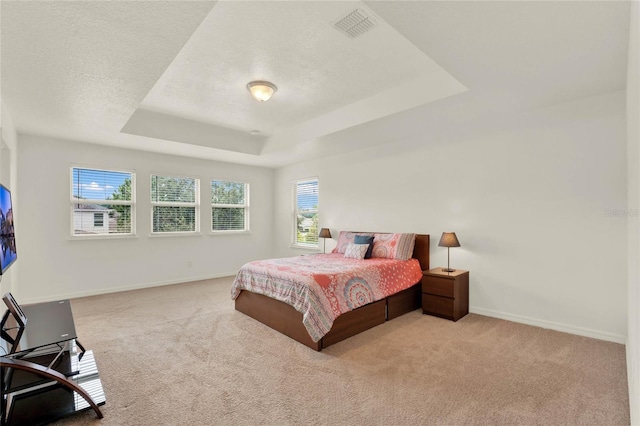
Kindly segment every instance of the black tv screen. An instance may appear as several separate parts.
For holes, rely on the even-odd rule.
[[[4,274],[7,269],[17,258],[17,253],[15,241],[13,212],[11,194],[9,190],[0,183],[0,244],[1,248],[0,257],[0,274]]]

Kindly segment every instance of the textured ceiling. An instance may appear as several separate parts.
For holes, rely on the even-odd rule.
[[[1,29],[2,49],[2,97],[19,131],[49,134],[83,140],[106,140],[118,132],[183,46],[214,4],[201,2],[189,2],[187,7],[180,2],[38,2],[2,1]]]
[[[140,107],[248,132],[255,129],[264,134],[272,134],[283,128],[287,128],[420,77],[426,79],[430,73],[440,70],[439,66],[382,20],[370,31],[355,39],[350,39],[332,27],[332,21],[358,8],[365,9],[361,2],[225,2],[216,5],[143,101]],[[268,104],[256,102],[249,95],[245,85],[252,80],[269,80],[280,88]]]
[[[629,19],[629,2],[549,1],[545,2],[319,1],[282,2],[276,1],[173,2],[159,1],[57,2],[1,1],[1,97],[20,133],[35,133],[95,143],[250,164],[276,166],[388,142],[420,132],[428,125],[431,135],[458,130],[463,123],[515,110],[524,110],[625,88]],[[376,28],[353,40],[333,29],[331,23],[357,7],[376,19]],[[261,104],[250,98],[245,84],[254,79],[268,79],[280,88],[271,100]],[[250,136],[250,130],[260,130],[259,136]]]

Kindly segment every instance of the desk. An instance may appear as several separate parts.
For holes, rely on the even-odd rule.
[[[1,401],[3,416],[0,416],[0,425],[44,424],[83,410],[92,408],[100,419],[103,415],[97,405],[104,405],[106,400],[92,351],[86,351],[78,341],[69,300],[22,306],[28,321],[24,327],[18,327],[13,318],[9,317],[5,325],[0,344],[0,373],[2,378]]]

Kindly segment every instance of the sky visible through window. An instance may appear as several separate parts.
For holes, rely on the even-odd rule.
[[[106,200],[112,198],[114,191],[118,190],[127,178],[131,178],[131,174],[127,173],[110,171],[73,168],[73,194],[74,198],[97,200]]]
[[[299,210],[314,209],[318,207],[318,181],[305,181],[303,182],[297,182],[297,206]]]

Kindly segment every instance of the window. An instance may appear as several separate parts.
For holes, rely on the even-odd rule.
[[[248,231],[249,227],[248,225],[249,191],[249,184],[214,180],[211,182],[212,232],[233,231]]]
[[[195,232],[199,231],[199,180],[194,178],[180,177],[172,177],[151,175],[151,184],[152,224],[152,233],[160,233]]]
[[[295,217],[294,230],[294,244],[305,246],[317,246],[318,240],[318,179],[308,179],[295,182],[294,187],[295,198],[294,202],[295,206],[294,219]]]
[[[104,225],[104,214],[102,213],[94,213],[94,227],[103,227]]]
[[[71,167],[71,194],[72,236],[88,236],[125,235],[134,233],[133,221],[135,202],[135,174],[130,172]]]

